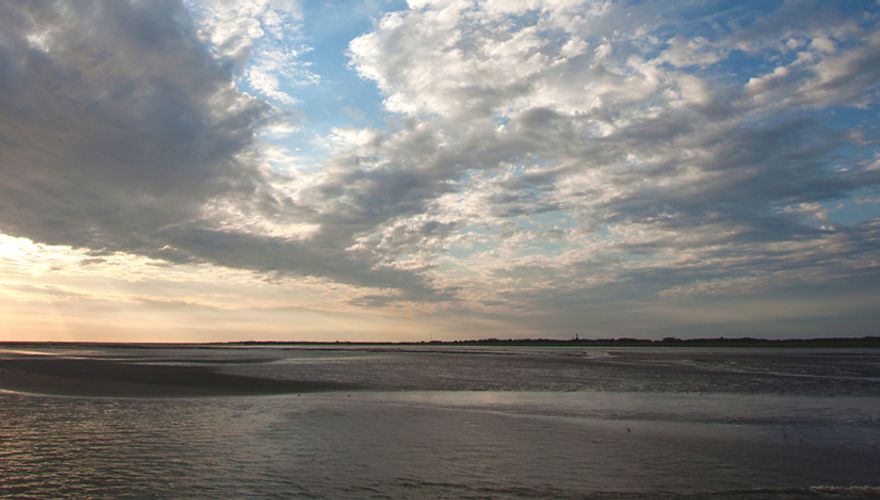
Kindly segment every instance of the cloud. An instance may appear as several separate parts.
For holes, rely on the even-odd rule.
[[[710,45],[705,38],[699,37],[689,40],[686,39],[680,35],[677,35],[668,40],[668,48],[661,54],[661,58],[665,61],[676,67],[684,67],[697,65],[702,66],[710,65],[721,60],[721,56],[706,46]]]
[[[2,168],[9,181],[0,186],[4,229],[44,241],[148,250],[148,233],[162,225],[194,217],[202,200],[223,191],[230,183],[245,184],[259,181],[240,175],[233,156],[250,145],[254,126],[262,119],[266,107],[233,88],[227,71],[210,58],[191,35],[183,8],[176,3],[136,4],[117,2],[77,4],[77,9],[39,1],[4,4],[0,58],[5,69],[2,84]],[[32,45],[27,37],[39,32],[42,44]]]
[[[384,126],[356,127],[334,122],[316,141],[328,151],[325,161],[305,166],[279,142],[279,110],[297,118],[296,131],[310,124],[295,111],[297,86],[322,84],[308,63],[310,45],[299,32],[306,19],[298,2],[215,2],[185,6],[168,2],[8,3],[0,13],[0,170],[0,230],[39,241],[85,248],[97,256],[119,251],[175,262],[205,262],[272,275],[314,276],[374,290],[357,298],[364,305],[422,301],[475,314],[518,316],[518,311],[536,312],[561,331],[599,307],[624,313],[634,303],[790,289],[851,282],[876,273],[880,235],[870,217],[847,225],[836,222],[832,203],[875,196],[880,186],[876,129],[870,121],[878,105],[878,14],[873,6],[843,9],[827,3],[785,2],[777,6],[746,5],[724,10],[716,6],[565,0],[410,2],[405,9],[388,13],[348,45],[349,68],[380,90],[387,115]]]
[[[865,44],[836,53],[828,48],[830,41],[826,38],[817,38],[822,41],[820,45],[813,43],[810,48],[800,53],[795,61],[787,65],[777,66],[772,72],[751,78],[745,88],[759,102],[772,105],[822,107],[837,105],[867,106],[877,101],[879,89],[877,67],[880,62],[880,36],[873,33],[866,36]]]
[[[872,224],[844,228],[829,225],[821,203],[845,199],[861,189],[877,189],[880,178],[862,160],[873,155],[871,145],[852,152],[851,130],[858,124],[826,125],[803,113],[803,109],[876,106],[878,77],[869,67],[875,57],[876,14],[847,15],[788,3],[766,16],[721,30],[665,38],[663,33],[692,30],[681,10],[623,3],[525,2],[504,6],[469,2],[427,3],[384,17],[375,30],[350,44],[352,67],[383,90],[386,107],[419,123],[391,134],[378,154],[423,175],[422,202],[409,198],[410,207],[424,207],[419,220],[443,221],[450,229],[447,242],[425,243],[445,272],[436,271],[437,279],[467,289],[487,287],[493,296],[515,297],[516,308],[530,308],[539,293],[553,298],[619,283],[640,283],[643,290],[723,290],[724,286],[697,286],[701,283],[747,283],[774,269],[806,269],[816,264],[798,253],[799,244],[811,245],[825,259],[826,279],[842,279],[856,269],[871,269],[878,253]],[[402,239],[397,250],[385,228],[360,237],[392,261],[412,254],[411,246]],[[769,60],[790,59],[768,77],[757,63],[730,67],[729,57],[736,53]],[[483,233],[480,251],[455,258],[456,241],[473,241],[474,230]],[[535,245],[535,235],[556,235],[560,238]],[[642,292],[617,290],[613,295],[622,300]],[[778,44],[796,33],[807,42]],[[732,81],[723,75],[730,70],[739,73]],[[790,281],[779,279],[774,286],[782,288]],[[389,147],[388,141],[413,148]]]
[[[344,256],[345,243],[324,235],[305,245],[300,240],[323,223],[311,208],[298,205],[290,196],[292,180],[267,168],[254,135],[272,111],[266,104],[238,90],[229,67],[206,50],[196,35],[188,12],[179,2],[93,2],[66,5],[44,2],[11,2],[0,6],[0,61],[5,69],[0,79],[0,169],[5,180],[0,187],[0,230],[41,242],[87,248],[97,255],[121,251],[177,262],[204,261],[259,271],[332,276],[333,280],[371,287],[409,290],[428,297],[430,289],[421,278],[396,270],[373,269],[374,262],[357,262]]]
[[[211,48],[212,53],[225,64],[229,64],[236,68],[244,68],[244,79],[255,93],[275,104],[290,107],[298,102],[288,90],[293,87],[320,83],[320,76],[310,70],[311,64],[302,57],[312,49],[301,42],[299,34],[303,19],[302,8],[298,0],[209,0],[186,3],[194,14],[200,39]]]
[[[277,39],[283,39],[288,35],[297,31],[301,25],[303,15],[300,3],[296,0],[209,0],[202,2],[189,2],[188,6],[195,12],[199,22],[198,33],[203,41],[211,46],[213,52],[221,59],[230,60],[238,65],[244,65],[254,47],[265,35]]]

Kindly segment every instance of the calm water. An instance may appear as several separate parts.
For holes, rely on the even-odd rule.
[[[42,349],[52,355],[108,358],[150,364],[215,363],[223,371],[274,378],[356,383],[362,390],[270,396],[179,398],[92,398],[0,393],[0,496],[170,496],[441,497],[592,496],[603,498],[702,496],[790,498],[880,493],[880,473],[880,350],[683,349],[461,349],[293,350],[253,348],[249,349]],[[261,362],[224,363],[234,358]]]

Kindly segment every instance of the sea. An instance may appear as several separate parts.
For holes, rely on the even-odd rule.
[[[134,364],[207,366],[225,373],[275,379],[340,383],[342,390],[251,396],[152,397],[87,397],[0,391],[0,497],[31,497],[468,498],[858,498],[880,496],[880,353],[879,349],[622,347],[342,346],[163,347],[32,347],[27,350],[53,356],[102,359]]]

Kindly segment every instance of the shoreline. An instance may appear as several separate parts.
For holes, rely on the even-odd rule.
[[[30,341],[0,340],[0,348],[43,347],[91,347],[140,349],[183,348],[202,349],[221,348],[271,347],[311,347],[315,348],[354,347],[564,347],[598,348],[613,347],[669,347],[754,348],[880,348],[880,336],[865,336],[861,337],[839,337],[768,339],[748,337],[727,338],[723,337],[709,338],[675,338],[669,337],[662,339],[618,338],[589,339],[583,338],[561,339],[536,338],[508,339],[493,338],[462,340],[400,341],[322,341],[278,340],[211,342],[167,342],[118,342]]]

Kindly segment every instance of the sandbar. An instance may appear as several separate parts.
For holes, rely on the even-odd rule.
[[[136,363],[114,360],[90,359],[49,356],[14,356],[0,359],[0,389],[28,393],[77,396],[142,397],[167,397],[280,394],[354,389],[354,386],[326,382],[283,380],[230,374],[219,371],[220,367],[206,365],[198,366]]]

